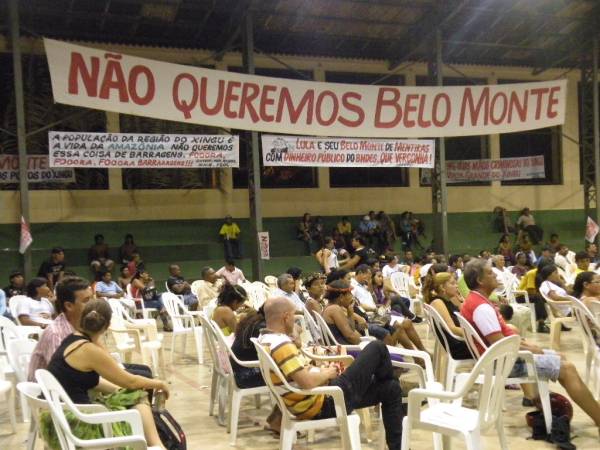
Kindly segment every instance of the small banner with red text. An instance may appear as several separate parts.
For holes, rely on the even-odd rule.
[[[48,155],[27,155],[27,179],[29,183],[68,183],[75,182],[75,174],[73,170],[69,168],[59,169],[53,169],[49,167]],[[19,171],[19,157],[16,155],[0,155],[0,184],[19,183],[20,178]]]
[[[264,166],[310,166],[333,167],[414,167],[429,168],[433,167],[435,140],[407,140],[361,139],[322,138],[298,136],[262,135],[262,157]]]

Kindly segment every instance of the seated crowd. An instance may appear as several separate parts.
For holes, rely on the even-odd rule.
[[[305,390],[327,385],[341,387],[347,412],[380,404],[388,449],[401,449],[402,420],[406,413],[394,361],[403,361],[401,349],[416,350],[426,359],[431,358],[416,328],[425,325],[417,298],[434,309],[445,323],[447,351],[456,361],[474,358],[462,338],[466,336],[455,313],[459,313],[475,328],[487,346],[507,336],[523,335],[532,324],[531,315],[535,312],[537,332],[548,333],[546,301],[559,317],[571,315],[572,295],[592,309],[600,306],[600,267],[595,244],[589,244],[584,251],[573,253],[553,235],[537,258],[526,232],[533,232],[531,219],[523,219],[524,232],[517,237],[516,252],[508,233],[502,237],[494,254],[484,249],[478,256],[452,255],[447,259],[428,250],[418,260],[412,251],[424,229],[411,213],[404,213],[398,226],[383,212],[366,214],[356,231],[345,217],[338,223],[333,236],[324,236],[321,221],[305,214],[298,228],[298,236],[317,260],[321,270],[304,276],[296,266],[277,276],[260,306],[250,299],[251,284],[234,262],[240,251],[228,243],[230,255],[221,269],[202,268],[199,281],[186,281],[178,264],[169,264],[166,291],[178,297],[182,310],[203,311],[226,336],[233,352],[240,361],[255,361],[259,358],[252,337],[266,348],[288,383]],[[36,370],[46,368],[55,376],[75,403],[101,402],[113,408],[135,408],[140,414],[148,444],[163,447],[151,414],[149,395],[158,390],[168,396],[169,388],[146,365],[118,364],[101,342],[110,325],[113,312],[107,300],[116,300],[136,318],[147,308],[155,309],[166,333],[173,329],[160,291],[144,263],[131,235],[127,235],[117,258],[122,265],[117,283],[112,278],[113,263],[102,235],[97,235],[88,256],[95,280],[92,284],[67,272],[63,249],[55,248],[35,278],[27,282],[18,270],[10,274],[9,284],[0,294],[0,313],[22,325],[33,325],[45,329],[30,360],[29,377],[34,382]],[[538,379],[560,382],[569,396],[600,428],[600,405],[581,378],[574,364],[558,353],[522,338],[520,348],[531,352]],[[286,407],[299,419],[324,419],[336,416],[334,400],[328,395],[282,393]],[[326,334],[351,353],[355,360],[344,370],[335,364],[315,365],[303,354],[307,344],[326,344]],[[266,385],[259,368],[245,367],[231,360],[236,385],[243,389]],[[283,413],[275,406],[267,419],[267,429],[279,434]],[[530,385],[523,385],[523,406],[538,405],[538,391]],[[527,365],[518,358],[509,377],[521,377],[527,374]],[[42,435],[52,443],[52,423],[47,416],[42,422]],[[394,253],[394,241],[400,237],[405,248],[401,256]],[[233,239],[229,227],[224,228],[225,241]],[[304,318],[306,329],[299,328],[298,318]],[[315,253],[312,245],[316,240],[320,246]],[[105,395],[89,395],[88,389]],[[424,361],[414,358],[415,363],[424,366]]]

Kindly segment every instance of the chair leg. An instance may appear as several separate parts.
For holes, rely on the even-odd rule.
[[[559,351],[560,347],[561,324],[559,320],[553,320],[550,326],[550,336],[551,348],[556,351]]]
[[[530,316],[531,322],[532,333],[537,333],[537,318],[534,304],[529,303],[529,308],[531,312]]]
[[[433,438],[434,450],[444,450],[444,437],[442,434],[438,433],[433,433]],[[446,450],[449,450],[449,444],[451,443],[448,443],[448,449]]]
[[[447,361],[445,385],[446,390],[452,391],[454,384],[454,380],[456,373],[456,362],[452,359],[450,355],[447,355]]]
[[[406,415],[403,419],[402,428],[402,433],[401,450],[409,450],[410,446],[410,440],[411,424],[407,416],[406,418]]]
[[[592,368],[592,366],[594,354],[595,349],[588,348],[586,353],[585,355],[586,359],[585,382],[586,385],[589,385]]]
[[[255,397],[255,407],[256,409],[260,409],[261,407],[261,398],[260,394],[257,394],[253,397]]]
[[[31,413],[26,397],[21,393],[19,393],[19,399],[20,403],[23,422],[26,423],[30,422],[31,418]]]
[[[27,450],[34,450],[38,430],[37,423],[32,419],[30,423],[30,424],[27,441]]]
[[[16,431],[16,423],[15,400],[15,391],[13,386],[7,394],[8,400],[8,411],[12,430],[13,435]]]
[[[544,417],[547,433],[550,433],[552,420],[552,416],[551,409],[549,393],[549,387],[547,382],[538,382],[538,389]]]
[[[170,361],[171,367],[173,364],[173,360],[176,337],[174,336],[176,336],[174,332],[172,332],[171,344],[170,355]]]
[[[467,450],[482,450],[483,447],[481,442],[479,429],[475,429],[475,430],[469,433],[465,433],[465,441]]]
[[[293,427],[287,428],[282,428],[280,438],[280,450],[292,450],[292,448],[296,434],[296,433]]]
[[[500,449],[503,450],[507,450],[509,449],[508,444],[506,438],[503,422],[501,414],[500,414],[498,419],[496,423],[496,427],[499,439],[500,445]]]
[[[194,332],[194,337],[195,341],[198,360],[198,364],[202,365],[204,364],[204,360],[203,338],[201,329],[195,329]]]
[[[372,425],[371,416],[368,408],[362,408],[355,411],[360,418],[361,424],[363,425],[363,429],[366,437],[367,442],[372,442]]]
[[[213,368],[211,383],[210,399],[209,408],[209,416],[213,416],[214,414],[214,407],[218,389],[218,379],[219,377],[216,371]]]
[[[232,392],[231,396],[230,411],[229,413],[230,445],[235,447],[236,443],[240,408],[242,398],[239,392],[232,387],[231,388],[230,388]]]
[[[230,380],[228,378],[226,387],[227,391],[226,393],[228,413],[229,417],[227,421],[227,432],[231,434],[231,418],[233,406],[233,399],[234,389]]]

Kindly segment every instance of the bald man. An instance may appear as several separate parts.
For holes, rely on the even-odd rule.
[[[266,301],[265,306],[266,329],[262,331],[259,341],[263,346],[268,347],[271,356],[281,370],[287,381],[303,389],[310,389],[324,385],[337,386],[342,389],[348,414],[357,409],[381,404],[387,444],[390,450],[397,450],[401,449],[402,420],[406,413],[402,402],[399,382],[394,376],[389,353],[385,344],[380,341],[374,341],[368,344],[344,373],[339,374],[337,367],[329,366],[319,368],[305,364],[305,360],[292,340],[295,306],[292,301],[284,297],[274,297]],[[284,393],[289,411],[300,419],[322,419],[335,417],[335,409],[332,397],[323,395],[305,395]],[[282,384],[278,379],[275,384]]]

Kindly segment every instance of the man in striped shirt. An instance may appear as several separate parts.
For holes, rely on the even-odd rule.
[[[343,391],[347,412],[351,413],[355,409],[377,405],[381,403],[387,444],[390,450],[399,450],[401,446],[402,422],[406,410],[402,404],[400,384],[394,376],[389,353],[385,344],[379,341],[370,342],[343,374],[339,374],[337,367],[332,365],[318,368],[310,365],[300,352],[291,338],[294,328],[294,319],[295,307],[292,301],[283,297],[276,297],[268,300],[265,304],[266,329],[262,331],[258,342],[268,348],[271,356],[289,383],[303,389],[311,389],[322,385],[339,386]],[[335,417],[335,409],[332,397],[323,395],[306,395],[289,392],[282,393],[283,399],[290,412],[300,419],[321,419]],[[281,385],[282,381],[271,373],[274,384]]]

